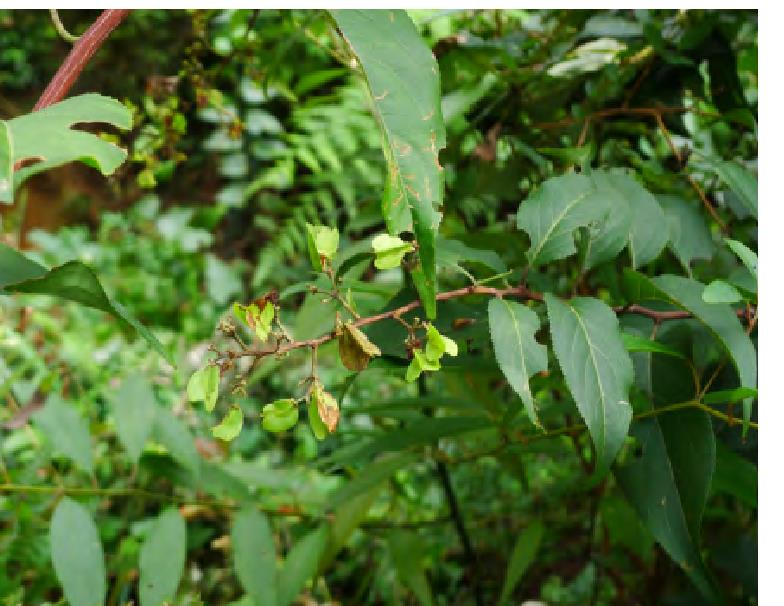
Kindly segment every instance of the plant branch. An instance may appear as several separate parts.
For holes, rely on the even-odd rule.
[[[125,9],[109,9],[103,11],[96,21],[79,38],[75,43],[71,51],[60,66],[47,87],[35,105],[32,111],[38,111],[63,99],[74,83],[86,65],[108,36],[127,16],[131,10]]]
[[[541,302],[545,299],[542,294],[531,290],[523,285],[506,288],[496,288],[477,284],[437,294],[436,298],[439,302],[474,295],[494,296],[499,298],[510,297]],[[270,349],[249,349],[237,352],[223,352],[223,355],[231,359],[243,357],[254,357],[259,358],[271,355],[282,355],[296,349],[317,347],[337,337],[336,332],[333,331],[316,338],[280,344]],[[663,311],[655,310],[636,304],[622,306],[617,306],[612,309],[617,313],[622,314],[630,313],[646,316],[658,323],[665,321],[692,318],[692,313],[685,311]],[[358,328],[369,325],[388,319],[398,319],[402,315],[421,307],[420,300],[414,300],[400,307],[374,315],[356,319],[353,325]],[[743,309],[738,312],[739,317],[745,317],[746,313]]]

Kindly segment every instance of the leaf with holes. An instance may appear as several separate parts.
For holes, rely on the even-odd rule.
[[[417,240],[423,277],[416,285],[427,316],[432,319],[436,313],[435,297],[436,291],[435,237],[441,220],[440,206],[443,200],[442,170],[438,158],[439,150],[445,146],[445,131],[441,110],[439,67],[431,51],[404,10],[332,10],[332,14],[343,36],[357,59],[369,86],[373,109],[382,132],[388,172],[382,210],[390,235],[412,230]]]
[[[617,319],[612,309],[597,299],[579,297],[565,302],[548,293],[545,297],[555,353],[578,409],[586,424],[595,446],[597,459],[597,472],[607,472],[627,434],[632,413],[629,401],[629,391],[634,377],[631,360],[623,344]]]
[[[522,400],[529,417],[535,425],[541,426],[529,384],[530,376],[547,369],[547,348],[536,341],[534,336],[540,325],[538,315],[523,305],[500,299],[493,299],[488,306],[488,313],[491,338],[496,359],[503,373],[510,385]]]
[[[28,160],[39,160],[33,164],[17,170],[14,177],[15,187],[32,175],[74,161],[80,161],[97,169],[104,175],[112,174],[126,159],[126,151],[92,133],[74,129],[74,125],[99,123],[111,125],[124,130],[130,129],[132,125],[131,111],[117,100],[96,94],[85,94],[69,98],[38,111],[15,118],[7,122],[13,142],[13,163]]]

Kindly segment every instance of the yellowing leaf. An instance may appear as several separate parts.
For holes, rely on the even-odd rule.
[[[360,371],[364,370],[367,366],[371,357],[376,357],[381,355],[380,349],[373,343],[369,340],[365,334],[351,323],[344,324],[339,321],[337,327],[339,346],[339,355],[345,367],[349,370]]]
[[[407,242],[398,237],[385,234],[380,234],[374,238],[371,244],[376,255],[374,262],[375,267],[379,269],[391,269],[400,265],[405,254],[414,251],[414,246],[409,242]]]
[[[243,415],[241,410],[238,406],[234,406],[217,426],[212,428],[212,432],[213,436],[224,441],[230,441],[236,438],[239,434],[242,428],[243,422]]]
[[[263,341],[267,339],[271,330],[271,326],[275,316],[275,307],[271,302],[266,301],[262,310],[255,304],[245,306],[235,302],[233,306],[233,311],[236,317],[248,325],[255,333],[259,340]]]
[[[322,271],[324,260],[331,260],[337,251],[339,240],[339,233],[337,229],[324,226],[314,226],[310,224],[306,224],[308,235],[308,249],[311,262],[316,271]]]

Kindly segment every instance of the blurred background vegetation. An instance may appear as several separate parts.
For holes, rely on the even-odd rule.
[[[7,485],[130,488],[173,497],[188,520],[188,557],[176,604],[252,604],[235,578],[228,538],[235,508],[251,502],[270,513],[280,554],[323,520],[326,504],[348,512],[346,542],[322,557],[318,580],[302,590],[301,604],[496,604],[519,532],[541,523],[541,540],[512,596],[554,604],[700,604],[686,577],[653,541],[613,483],[594,491],[583,470],[588,440],[546,440],[500,449],[496,456],[471,457],[499,439],[495,428],[454,424],[451,435],[424,430],[404,444],[395,441],[430,415],[467,420],[500,418],[514,397],[491,358],[483,308],[454,302],[441,321],[466,321],[460,336],[476,353],[469,366],[446,367],[422,393],[402,380],[405,365],[382,359],[358,376],[343,369],[330,346],[320,351],[321,378],[341,401],[343,416],[338,433],[319,444],[304,423],[284,435],[265,434],[255,420],[264,403],[294,394],[311,363],[307,355],[265,360],[248,375],[247,396],[237,398],[248,419],[241,436],[227,447],[208,432],[225,409],[210,414],[187,404],[183,390],[230,305],[279,289],[284,319],[298,339],[331,330],[335,310],[300,286],[312,278],[306,247],[305,222],[336,226],[342,234],[341,259],[363,250],[384,225],[379,206],[386,176],[380,137],[366,97],[327,15],[318,11],[240,10],[134,11],[91,61],[72,94],[93,91],[118,98],[134,110],[134,129],[115,138],[129,149],[129,161],[109,180],[84,166],[71,165],[31,178],[12,207],[2,209],[1,238],[49,266],[78,258],[94,267],[110,294],[160,337],[178,361],[176,371],[97,311],[32,296],[0,298],[0,474]],[[442,289],[466,284],[466,267],[477,280],[521,261],[527,241],[513,226],[520,201],[540,182],[575,165],[634,167],[649,189],[662,197],[672,226],[691,233],[656,262],[656,271],[688,272],[704,282],[726,274],[735,260],[717,245],[720,233],[685,174],[692,175],[734,237],[756,248],[756,224],[706,165],[714,159],[736,159],[754,171],[757,151],[757,27],[755,11],[409,10],[440,63],[447,146],[441,155],[446,187],[442,237],[492,254],[461,265],[441,259]],[[705,513],[703,543],[706,559],[734,604],[756,604],[756,483],[756,431],[743,443],[732,428],[716,428],[721,441],[713,493]],[[0,493],[0,592],[5,604],[57,603],[60,593],[49,559],[47,527],[56,494]],[[0,15],[0,118],[28,112],[69,49],[45,11],[1,10]],[[141,493],[90,499],[105,548],[111,606],[135,601],[135,569],[140,543],[163,503]],[[362,314],[411,297],[401,272],[376,272],[365,259],[345,275]],[[135,465],[117,440],[115,404],[151,400],[157,414],[154,435]],[[557,387],[538,376],[532,386],[544,403],[545,425],[572,421]],[[529,278],[533,287],[561,288],[574,282],[580,267],[564,260]],[[587,274],[579,285],[586,292],[617,290],[618,271],[612,263]],[[95,18],[98,11],[60,11],[65,26],[78,36]],[[52,421],[38,413],[55,396],[79,414]],[[657,107],[684,162],[678,162],[653,115],[622,110]],[[359,476],[366,482],[351,495],[338,489]],[[386,450],[398,459],[371,460]],[[448,500],[459,502],[459,524]],[[696,356],[705,343],[693,336]]]

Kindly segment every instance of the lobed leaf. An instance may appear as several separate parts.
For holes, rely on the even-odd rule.
[[[132,125],[131,111],[117,100],[96,94],[84,94],[69,98],[38,111],[15,118],[6,122],[13,142],[13,163],[17,163],[26,160],[38,160],[16,171],[14,178],[15,187],[32,175],[74,161],[80,161],[97,169],[104,175],[112,174],[126,159],[126,151],[92,133],[72,129],[77,124],[98,123],[108,124],[124,130],[130,129]]]

